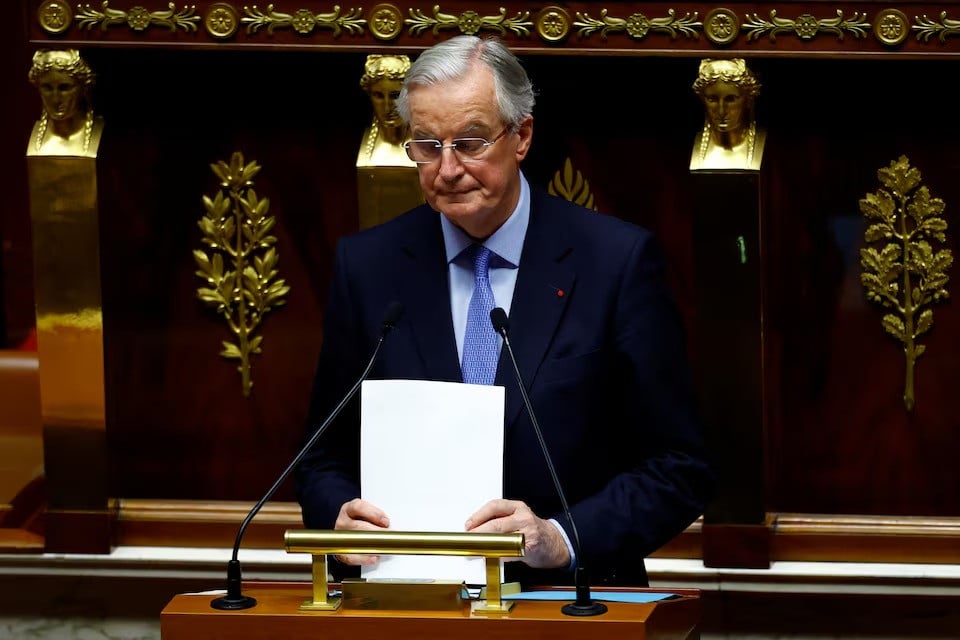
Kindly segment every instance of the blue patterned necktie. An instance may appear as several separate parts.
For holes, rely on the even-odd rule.
[[[489,249],[478,244],[472,249],[475,253],[474,264],[475,288],[469,304],[461,365],[464,383],[491,385],[494,381],[500,349],[500,340],[491,323],[490,314],[495,305],[494,297],[489,278],[489,265],[491,254]]]

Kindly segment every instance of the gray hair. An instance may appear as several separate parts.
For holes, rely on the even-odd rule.
[[[523,119],[531,115],[535,101],[533,86],[525,70],[516,56],[498,39],[493,37],[483,38],[467,35],[460,35],[434,45],[418,56],[407,73],[396,104],[397,111],[403,120],[409,124],[410,112],[408,101],[409,91],[413,87],[434,85],[463,78],[476,64],[486,65],[493,73],[495,92],[501,118],[509,127],[516,128]]]

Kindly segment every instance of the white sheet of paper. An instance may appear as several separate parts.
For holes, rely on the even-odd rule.
[[[397,531],[462,532],[467,518],[488,500],[502,497],[504,398],[504,387],[443,382],[404,380],[375,380],[364,382],[361,389],[361,496],[384,510],[390,519],[390,528]],[[461,580],[469,584],[485,584],[484,558],[411,555],[382,556],[378,565],[361,569],[365,579],[413,579]]]

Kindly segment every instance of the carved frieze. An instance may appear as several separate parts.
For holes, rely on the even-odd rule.
[[[960,44],[953,36],[960,34],[960,12],[953,3],[880,6],[874,3],[744,4],[599,2],[587,1],[546,6],[524,3],[464,2],[360,5],[300,0],[255,4],[201,0],[195,3],[155,0],[109,0],[71,5],[64,0],[34,0],[36,8],[31,32],[34,40],[69,38],[74,45],[130,43],[155,44],[195,44],[207,41],[226,47],[271,44],[326,48],[340,46],[380,48],[384,43],[414,49],[425,48],[442,39],[461,34],[496,34],[519,50],[556,49],[598,52],[712,55],[719,51],[746,56],[783,51],[799,57],[848,53],[874,53],[884,55],[959,55]]]

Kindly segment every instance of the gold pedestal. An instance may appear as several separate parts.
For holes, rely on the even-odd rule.
[[[109,552],[110,515],[107,501],[103,323],[101,297],[96,142],[80,156],[42,155],[31,145],[27,158],[34,255],[36,317],[40,389],[48,501],[46,547],[49,552]]]
[[[383,223],[424,202],[416,166],[365,166],[357,168],[359,217],[359,225],[361,229],[370,227]]]

